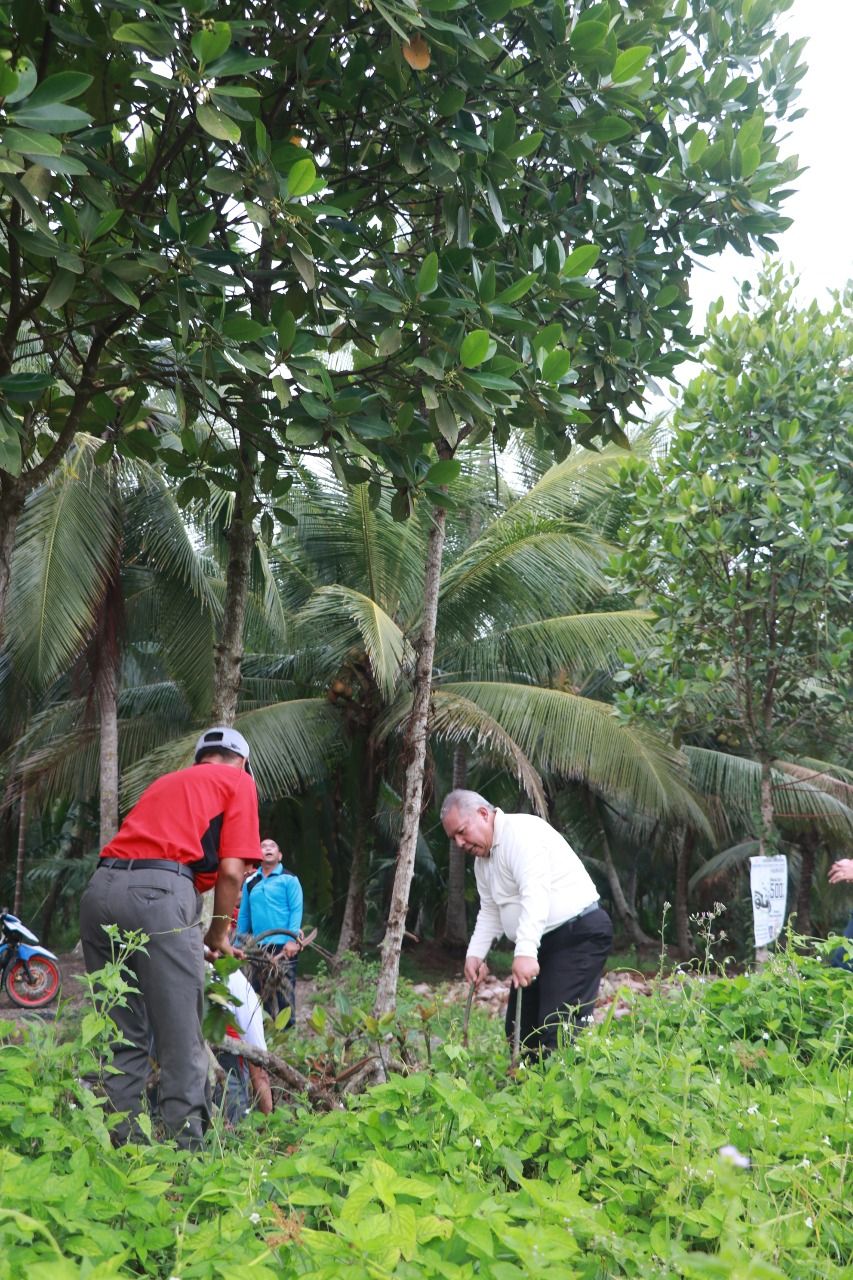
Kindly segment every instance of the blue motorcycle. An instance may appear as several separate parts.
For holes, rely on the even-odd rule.
[[[3,908],[0,912],[0,989],[5,988],[11,1001],[22,1008],[40,1008],[50,1003],[58,994],[61,983],[61,974],[56,956],[38,943],[38,937],[23,924],[18,917]]]

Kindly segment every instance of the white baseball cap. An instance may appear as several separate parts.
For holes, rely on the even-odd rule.
[[[249,760],[250,750],[249,745],[243,735],[230,726],[215,726],[206,730],[197,741],[195,749],[195,760],[198,761],[199,754],[205,749],[217,749],[231,751],[243,758],[246,762],[246,769],[250,773]]]

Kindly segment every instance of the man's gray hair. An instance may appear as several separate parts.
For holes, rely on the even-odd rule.
[[[440,812],[440,818],[442,822],[450,811],[455,808],[459,810],[460,814],[481,808],[485,808],[490,811],[494,811],[495,807],[480,794],[466,789],[455,789],[446,796],[442,804]]]

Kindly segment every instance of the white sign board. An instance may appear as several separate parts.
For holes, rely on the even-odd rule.
[[[755,948],[765,947],[777,938],[784,924],[787,896],[787,858],[783,855],[750,857],[750,884],[753,908]]]

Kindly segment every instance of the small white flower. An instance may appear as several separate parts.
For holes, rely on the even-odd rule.
[[[829,1146],[832,1144],[828,1135],[824,1135],[822,1139],[823,1144]]]
[[[737,1148],[731,1144],[727,1144],[719,1149],[719,1155],[725,1160],[739,1168],[746,1168],[750,1167],[750,1161],[749,1157],[739,1152]]]
[[[258,1212],[254,1212],[249,1215],[249,1219],[253,1224],[257,1224],[261,1221],[261,1217]]]
[[[478,1138],[473,1139],[473,1144],[475,1148],[481,1148],[482,1144],[481,1140]]]
[[[805,1220],[805,1225],[810,1231],[814,1226],[814,1222],[812,1216],[807,1216]]]
[[[747,1115],[757,1115],[760,1109],[758,1104],[751,1104],[747,1109]]]
[[[721,1078],[718,1074],[713,1077],[715,1085],[720,1085],[721,1083]]]
[[[803,1168],[807,1169],[811,1167],[811,1161],[807,1157],[803,1157],[802,1164]]]
[[[766,1031],[762,1032],[762,1037],[765,1041],[769,1041],[770,1037],[769,1033]]]
[[[717,1053],[721,1053],[725,1052],[725,1047],[721,1044],[717,1046]]]

